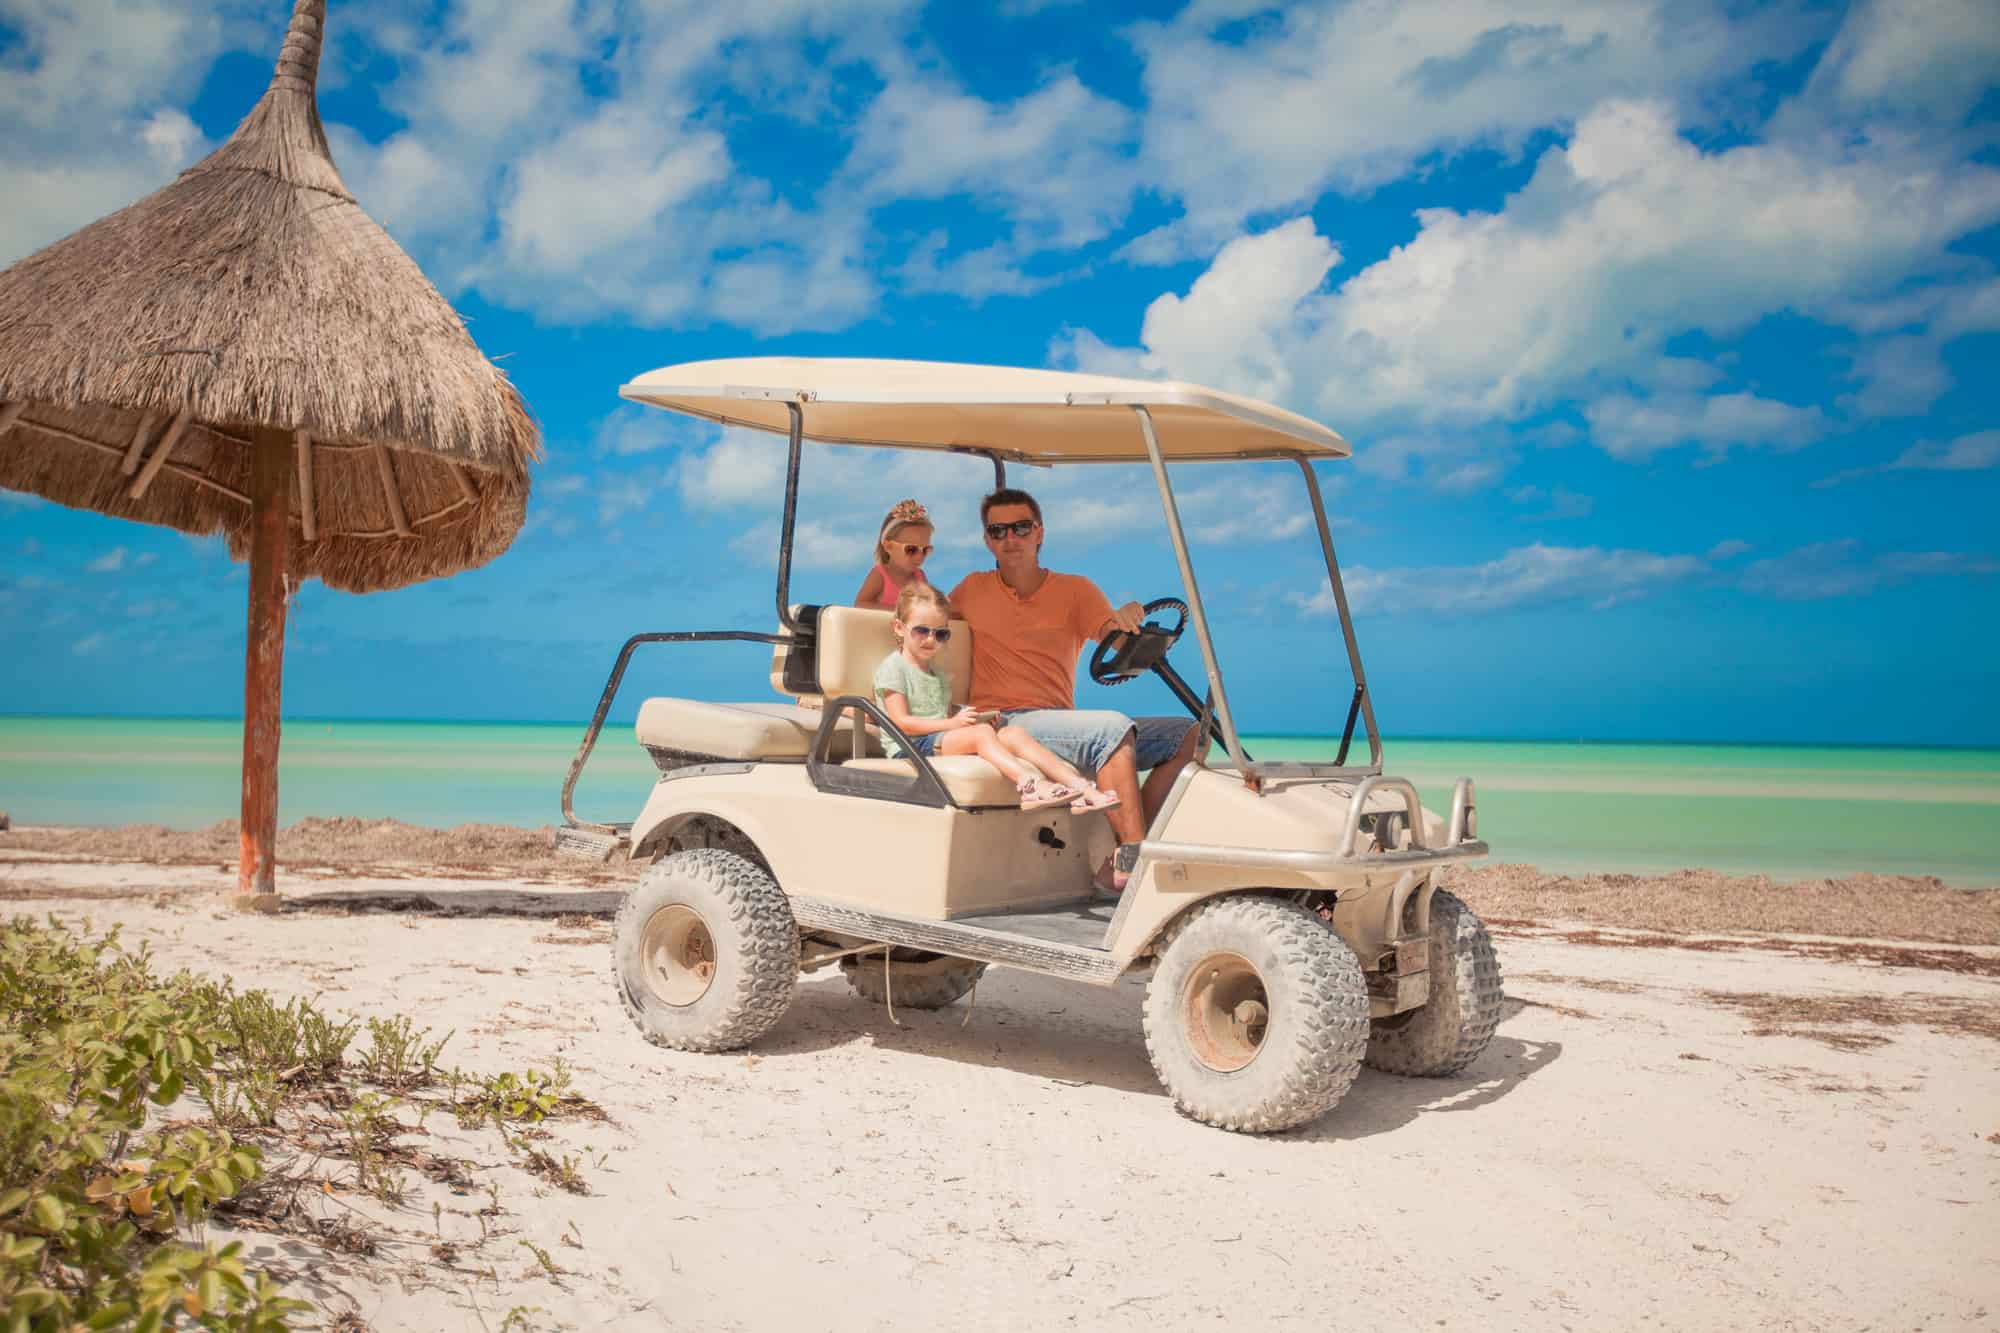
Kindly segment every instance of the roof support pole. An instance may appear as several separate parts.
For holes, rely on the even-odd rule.
[[[392,524],[398,536],[408,536],[412,534],[396,481],[387,446],[375,445],[373,450]]]
[[[11,430],[22,414],[25,408],[25,403],[16,402],[0,405],[0,436],[4,436]]]
[[[1144,405],[1134,404],[1132,409],[1138,417],[1146,450],[1163,504],[1172,544],[1188,599],[1189,612],[1202,653],[1211,698],[1228,753],[1246,783],[1255,781],[1255,774],[1242,749],[1224,687],[1203,604],[1200,597],[1178,509],[1150,413]]]
[[[129,489],[127,497],[135,501],[142,498],[161,470],[191,419],[191,408],[183,407],[176,415]]]
[[[308,542],[316,541],[316,511],[313,480],[313,460],[310,433],[303,428],[294,433],[299,507],[303,539]]]
[[[468,469],[462,464],[450,463],[448,469],[456,485],[462,500],[467,503],[476,503],[477,494],[471,481]]]
[[[1321,544],[1330,587],[1335,600],[1356,690],[1354,701],[1363,719],[1370,750],[1370,763],[1378,772],[1382,761],[1382,749],[1351,617],[1341,578],[1320,488],[1310,460],[1302,455],[1295,458],[1304,475]],[[1351,734],[1354,710],[1351,706],[1347,726],[1335,764],[1345,765]]]
[[[789,412],[788,458],[779,556],[777,572],[776,607],[780,625],[789,632],[798,629],[789,605],[789,586],[802,449],[803,412],[798,401],[789,401],[787,405]]]
[[[275,850],[284,635],[286,618],[285,579],[289,541],[290,486],[294,471],[292,434],[261,427],[253,433],[251,493],[252,501],[245,672],[239,874],[235,906],[241,910],[275,911],[280,903],[275,888]]]
[[[139,466],[146,442],[159,418],[158,414],[150,412],[143,414],[134,432],[129,445],[121,461],[120,469],[123,474],[129,476],[135,473]]]

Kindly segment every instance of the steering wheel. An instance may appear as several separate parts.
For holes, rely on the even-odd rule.
[[[1089,665],[1089,678],[1101,684],[1116,685],[1137,677],[1164,660],[1185,630],[1188,616],[1187,604],[1179,598],[1159,598],[1144,604],[1143,613],[1148,618],[1134,634],[1115,630],[1100,641]],[[1157,625],[1150,619],[1154,614],[1169,610],[1177,612],[1176,622],[1169,628]]]

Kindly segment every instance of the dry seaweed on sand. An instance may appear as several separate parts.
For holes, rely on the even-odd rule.
[[[1952,887],[1933,877],[1860,874],[1834,879],[1779,881],[1766,876],[1731,876],[1712,871],[1685,870],[1663,875],[1611,874],[1549,875],[1529,866],[1500,864],[1454,868],[1448,882],[1489,924],[1561,921],[1683,935],[1731,931],[1919,941],[1966,945],[2000,945],[2000,893]]]

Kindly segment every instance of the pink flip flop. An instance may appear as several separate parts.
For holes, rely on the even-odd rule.
[[[1121,798],[1115,793],[1090,785],[1084,789],[1083,794],[1075,800],[1071,807],[1072,813],[1085,814],[1110,810],[1121,804]]]

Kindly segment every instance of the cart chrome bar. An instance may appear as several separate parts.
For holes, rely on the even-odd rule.
[[[561,809],[566,826],[610,834],[621,834],[631,826],[579,821],[573,811],[573,792],[581,773],[598,739],[604,722],[634,652],[638,646],[648,643],[751,642],[775,645],[790,641],[785,636],[746,631],[645,632],[631,637],[621,648],[579,749],[572,762],[561,792]]]
[[[803,413],[799,402],[788,402],[789,420],[788,455],[781,538],[777,570],[776,603],[779,624],[789,631],[796,631],[798,627],[791,613],[788,592],[792,555],[802,449]]]
[[[1249,847],[1153,841],[1141,842],[1138,865],[1142,868],[1148,863],[1193,865],[1208,864],[1230,867],[1246,866],[1309,873],[1347,871],[1379,864],[1387,869],[1481,858],[1489,854],[1488,844],[1474,839],[1450,847],[1401,849],[1374,853],[1350,853],[1301,850],[1277,850]]]
[[[1349,608],[1340,574],[1321,492],[1311,460],[1301,454],[1295,458],[1304,475],[1321,544],[1331,590],[1335,599],[1356,691],[1335,763],[1337,768],[1345,764],[1354,721],[1354,709],[1358,707],[1365,724],[1370,750],[1370,769],[1379,772],[1382,762],[1382,748]]]
[[[1161,496],[1174,552],[1188,598],[1188,606],[1201,650],[1215,716],[1220,725],[1227,751],[1248,782],[1255,782],[1254,772],[1243,751],[1228,703],[1177,506],[1150,412],[1144,404],[1131,405],[1139,421],[1147,455]]]

